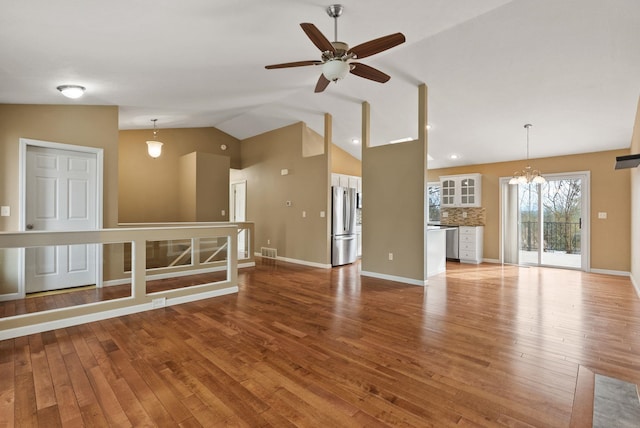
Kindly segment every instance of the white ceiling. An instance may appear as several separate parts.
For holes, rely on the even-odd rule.
[[[332,41],[334,21],[324,12],[328,4],[314,0],[111,0],[30,0],[26,1],[0,0],[0,103],[119,105],[121,129],[151,128],[150,118],[158,118],[159,128],[213,126],[242,139],[301,120],[322,134],[324,112],[333,114],[334,142],[358,157],[361,148],[350,141],[360,137],[361,101],[371,103],[373,145],[404,137],[417,137],[417,85],[424,82],[429,86],[429,153],[434,159],[430,168],[525,158],[525,123],[531,123],[531,158],[629,147],[640,87],[640,0],[464,0],[342,1],[345,10],[338,22],[338,37],[352,46],[393,32],[404,32],[407,43],[361,61],[393,76],[385,85],[351,75],[319,94],[312,92],[321,70],[314,66],[266,71],[265,65],[291,61],[320,59],[320,53],[303,32],[298,23],[311,21]],[[67,100],[54,88],[61,84],[81,84],[88,90],[81,100]],[[447,158],[454,153],[461,157],[456,162]]]

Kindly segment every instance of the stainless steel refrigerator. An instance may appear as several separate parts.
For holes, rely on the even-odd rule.
[[[332,191],[332,266],[337,266],[355,262],[357,255],[356,222],[356,189],[343,187],[333,186]]]

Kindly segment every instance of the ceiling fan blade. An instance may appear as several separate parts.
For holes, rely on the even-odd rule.
[[[405,42],[405,36],[401,33],[397,33],[385,36],[363,43],[352,48],[349,52],[355,54],[355,58],[359,59],[367,57],[378,53],[396,46]]]
[[[266,69],[274,69],[283,68],[296,67],[314,65],[318,65],[322,64],[322,61],[316,60],[311,60],[307,61],[301,61],[285,63],[270,65],[265,66]]]
[[[349,72],[360,77],[382,83],[386,83],[390,78],[390,76],[370,66],[361,63],[351,62],[350,64],[352,67]]]
[[[320,74],[320,76],[316,85],[314,92],[317,93],[322,92],[326,89],[330,82],[323,74]]]
[[[310,23],[301,23],[300,25],[309,38],[314,44],[317,47],[323,52],[328,51],[335,52],[335,49],[331,42],[322,34],[314,24]]]

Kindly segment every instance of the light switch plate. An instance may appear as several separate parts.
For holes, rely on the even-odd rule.
[[[8,206],[4,206],[0,207],[0,216],[10,216],[10,207]]]
[[[607,212],[598,212],[598,219],[607,219]]]
[[[323,218],[327,215],[326,214],[325,211],[320,211],[320,217]]]

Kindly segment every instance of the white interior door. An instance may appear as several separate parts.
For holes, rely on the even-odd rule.
[[[98,228],[97,197],[97,154],[93,153],[34,146],[26,147],[25,188],[25,225],[27,230],[67,231],[74,230],[90,230]],[[51,246],[27,249],[25,253],[25,289],[28,293],[93,284],[97,283],[96,260],[96,245]]]
[[[230,193],[231,197],[230,206],[231,207],[230,218],[231,222],[242,222],[246,221],[246,181],[236,182],[231,184],[231,189]],[[247,257],[243,254],[248,250],[246,243],[247,234],[246,230],[241,230],[238,235],[238,251],[242,258]]]

